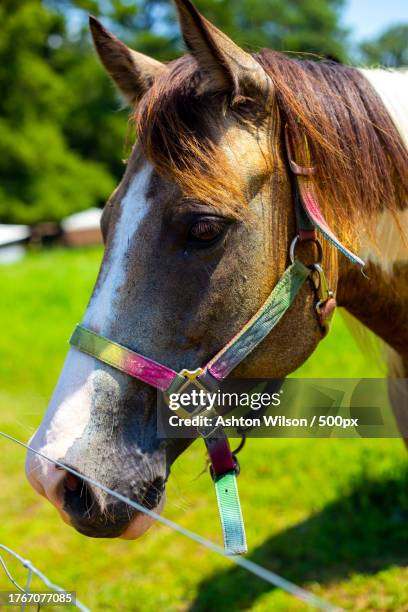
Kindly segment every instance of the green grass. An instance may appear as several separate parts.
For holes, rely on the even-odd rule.
[[[239,482],[248,535],[250,558],[349,610],[397,610],[408,609],[407,539],[408,535],[408,477],[405,452],[399,440],[249,440],[241,459],[242,471]],[[170,611],[267,610],[288,611],[305,609],[304,605],[158,524],[137,542],[86,539],[62,523],[51,505],[33,493],[24,477],[24,451],[20,448],[0,439],[0,541],[27,557],[52,580],[77,592],[79,598],[94,610]],[[1,293],[0,376],[0,428],[26,441],[38,425],[62,365],[70,331],[85,309],[102,253],[97,249],[72,252],[58,251],[35,253],[19,264],[0,268]],[[178,460],[169,483],[166,515],[186,527],[219,542],[219,526],[212,484],[206,474],[196,479],[204,464],[203,444],[198,441]],[[337,316],[332,334],[326,339],[297,375],[323,377],[381,376],[380,366],[360,352],[341,318]],[[15,562],[9,565],[20,582],[24,574]],[[0,591],[10,587],[0,568]]]

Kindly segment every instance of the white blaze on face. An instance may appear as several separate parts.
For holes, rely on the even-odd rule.
[[[122,201],[121,206],[122,212],[117,222],[108,261],[106,261],[99,284],[91,299],[83,320],[84,325],[103,335],[109,331],[110,322],[116,318],[116,299],[118,290],[126,283],[126,270],[125,259],[130,245],[147,212],[147,204],[146,197],[152,172],[150,164],[146,163],[139,173],[132,179],[129,188]]]
[[[93,379],[97,369],[97,362],[92,358],[72,348],[68,354],[66,361],[46,414],[38,430],[31,440],[29,445],[54,460],[62,460],[75,440],[81,437],[89,421],[92,398],[94,391]],[[116,317],[116,302],[117,292],[125,282],[125,259],[129,246],[134,239],[148,209],[146,197],[152,170],[150,165],[146,164],[134,177],[120,205],[121,211],[117,222],[108,260],[105,262],[101,277],[84,317],[84,324],[101,333],[107,332],[111,321]],[[67,517],[62,510],[61,488],[64,472],[57,470],[48,462],[30,453],[27,457],[26,468],[28,478],[34,488],[49,499],[59,510],[67,521]],[[111,376],[110,384],[117,385]]]

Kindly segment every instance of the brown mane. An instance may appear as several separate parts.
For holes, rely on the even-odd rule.
[[[408,152],[381,100],[371,85],[357,69],[330,62],[292,59],[280,53],[265,50],[254,56],[270,76],[275,87],[274,130],[280,129],[287,122],[297,142],[296,156],[299,163],[306,163],[305,134],[313,162],[317,169],[316,185],[325,214],[346,239],[352,239],[354,226],[365,227],[373,214],[384,208],[394,213],[406,206],[408,190]],[[137,126],[141,144],[146,154],[160,173],[177,181],[186,196],[223,205],[232,201],[242,206],[244,196],[239,176],[230,168],[226,171],[226,160],[217,146],[215,126],[229,113],[244,120],[253,114],[257,121],[262,120],[256,113],[256,104],[249,101],[235,105],[222,93],[205,93],[204,76],[189,55],[169,64],[169,71],[154,84],[137,111]]]
[[[135,117],[139,140],[146,155],[161,175],[177,182],[186,197],[220,206],[224,209],[231,203],[229,212],[237,216],[245,201],[240,177],[229,168],[225,173],[228,163],[225,156],[217,145],[216,127],[220,124],[221,114],[220,110],[227,112],[226,97],[222,92],[208,92],[206,85],[207,79],[192,57],[185,56],[168,65],[170,71],[157,79],[136,109]]]

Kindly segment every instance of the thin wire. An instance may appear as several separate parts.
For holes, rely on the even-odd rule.
[[[67,592],[63,588],[53,583],[28,560],[23,558],[17,553],[8,547],[0,543],[0,548],[4,550],[19,561],[23,566],[23,567],[27,569],[29,573],[34,574],[49,588],[57,592]],[[77,608],[83,612],[90,612],[89,608],[83,605],[79,600],[75,598],[75,604]],[[13,584],[18,587],[18,589],[24,593],[26,591],[18,586],[8,571],[3,561],[2,563],[3,567],[5,570],[6,574]],[[29,580],[26,584],[30,585]],[[1,431],[0,434],[5,435]]]
[[[5,573],[8,578],[20,592],[25,593],[24,588],[21,587],[14,579],[11,575],[2,557],[0,555],[0,563],[3,568]],[[0,544],[0,547],[3,548],[3,545]]]
[[[280,576],[246,558],[227,555],[221,547],[206,538],[199,535],[165,517],[164,517],[115,491],[110,489],[104,485],[82,474],[58,461],[52,459],[10,435],[0,431],[0,435],[9,440],[14,442],[50,462],[73,474],[82,480],[89,483],[134,508],[140,512],[163,524],[184,536],[207,548],[213,552],[227,559],[251,573],[276,587],[285,591],[313,606],[318,609],[334,612],[340,609]]]
[[[28,595],[31,585],[33,573],[31,568],[29,568],[27,573],[27,577],[25,589],[24,591],[26,595],[27,593]],[[23,612],[26,608],[26,603],[22,603],[21,609]],[[38,605],[37,608],[38,610]]]

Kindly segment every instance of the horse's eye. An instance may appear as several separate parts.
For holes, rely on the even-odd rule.
[[[204,248],[210,246],[221,238],[224,234],[227,227],[227,224],[225,220],[219,217],[208,217],[200,217],[190,228],[188,236],[188,240],[191,245],[200,248]]]

